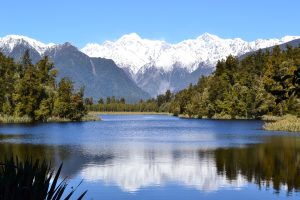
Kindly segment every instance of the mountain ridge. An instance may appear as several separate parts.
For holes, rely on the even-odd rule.
[[[223,39],[215,35],[205,33],[194,39],[184,40],[178,43],[172,44],[166,42],[162,40],[152,40],[141,38],[137,33],[132,33],[123,36],[114,41],[106,41],[102,44],[90,43],[80,50],[91,57],[100,57],[113,59],[119,67],[123,68],[131,78],[135,81],[137,85],[153,97],[162,93],[169,89],[174,92],[178,91],[186,87],[191,83],[196,84],[200,76],[205,76],[212,73],[218,60],[224,59],[230,54],[238,57],[247,53],[268,47],[282,44],[295,39],[300,38],[300,36],[286,36],[280,39],[260,39],[250,42],[245,41],[240,38],[228,39]]]
[[[300,36],[286,36],[280,39],[259,39],[249,42],[245,41],[240,38],[227,39],[223,39],[213,34],[205,33],[194,39],[188,39],[174,44],[168,43],[162,40],[152,40],[141,38],[137,33],[133,33],[125,35],[114,41],[106,41],[102,44],[93,43],[89,43],[80,50],[91,57],[100,57],[113,59],[117,65],[130,71],[133,77],[137,74],[142,72],[145,66],[154,66],[167,72],[172,70],[174,65],[179,64],[190,73],[194,71],[198,68],[200,63],[210,67],[214,66],[218,60],[222,59],[231,54],[235,56],[239,56],[248,52],[288,42],[289,41],[300,38]]]
[[[68,77],[74,82],[77,89],[83,85],[85,88],[85,97],[92,97],[96,102],[100,97],[103,98],[114,96],[117,98],[125,97],[128,102],[136,102],[142,99],[146,99],[151,96],[138,87],[134,81],[130,79],[123,69],[119,68],[112,59],[98,58],[91,58],[85,54],[78,50],[79,49],[68,42],[63,44],[53,45],[55,44],[46,45],[33,40],[26,41],[27,38],[21,36],[14,40],[15,37],[5,40],[11,42],[11,44],[2,44],[0,38],[0,51],[6,55],[15,59],[16,60],[21,60],[24,53],[28,48],[33,64],[42,58],[42,56],[47,56],[53,63],[58,72],[57,81],[64,77]],[[38,48],[35,44],[41,45]]]
[[[106,41],[102,44],[90,43],[83,48],[79,49],[69,43],[59,44],[50,43],[46,44],[25,36],[11,35],[0,38],[0,50],[9,56],[20,59],[25,48],[29,48],[31,53],[32,60],[36,61],[47,52],[55,53],[60,50],[63,45],[71,45],[78,51],[90,58],[89,62],[85,63],[85,67],[89,67],[91,76],[97,77],[95,67],[93,67],[93,58],[106,59],[111,59],[118,67],[124,71],[126,76],[144,91],[148,93],[153,97],[164,92],[169,89],[174,92],[178,91],[186,87],[191,83],[195,84],[200,76],[204,75],[208,75],[213,72],[217,61],[225,58],[230,54],[239,57],[248,53],[274,46],[283,44],[300,38],[300,36],[286,36],[279,39],[260,39],[250,42],[245,41],[240,38],[228,39],[223,39],[215,35],[205,33],[194,39],[189,39],[173,44],[168,43],[162,40],[153,40],[141,38],[137,33],[133,33],[124,35],[115,41]],[[68,66],[59,66],[62,69]],[[77,63],[81,61],[75,59]],[[77,74],[71,71],[69,73]],[[120,76],[124,78],[121,72]],[[143,94],[140,90],[138,93]],[[140,97],[143,95],[136,95]]]

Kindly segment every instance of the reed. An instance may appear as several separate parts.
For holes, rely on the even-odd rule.
[[[100,117],[95,114],[87,114],[86,116],[85,114],[79,122],[94,121],[99,121],[101,120]],[[51,117],[47,119],[47,122],[72,122],[72,120],[65,118],[53,117]]]
[[[281,131],[296,132],[300,132],[300,118],[299,118],[296,116],[290,115],[286,115],[274,121],[269,122],[265,123],[264,127],[262,127],[266,130],[275,131]]]
[[[0,115],[0,123],[31,123],[33,121],[30,117],[26,116],[19,117],[15,116],[4,115]]]
[[[71,122],[71,120],[67,118],[53,117],[49,117],[47,120],[47,122]]]
[[[0,124],[3,123],[3,124],[16,123],[32,123],[34,122],[31,117],[25,116],[19,117],[15,116],[5,115],[0,115]],[[79,121],[99,121],[101,120],[100,117],[95,114],[88,114],[84,116],[83,116],[81,120]],[[49,117],[46,122],[71,122],[73,121],[67,118],[53,117]]]
[[[263,115],[261,118],[261,120],[265,121],[269,121],[270,122],[279,120],[283,118],[283,116],[279,116],[269,115]]]
[[[110,114],[115,115],[115,114],[122,115],[171,115],[171,113],[165,112],[139,112],[133,111],[123,112],[115,111],[117,112],[106,111],[108,112],[102,111],[104,112],[100,111],[89,111],[89,114],[95,115],[99,114],[100,115],[108,115]]]
[[[83,117],[81,120],[82,121],[101,121],[101,119],[98,115],[94,114],[87,114],[84,116]]]

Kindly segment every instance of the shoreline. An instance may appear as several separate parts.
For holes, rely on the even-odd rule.
[[[92,111],[87,112],[92,115],[170,115],[173,113],[157,112],[104,112]]]
[[[265,119],[265,124],[263,125],[263,129],[269,131],[284,131],[294,133],[300,133],[300,118],[294,115],[285,115],[285,116],[270,118]]]
[[[122,115],[169,115],[172,113],[162,112],[104,112],[92,111],[87,112],[92,115],[111,115],[115,114]]]
[[[203,118],[198,118],[194,116],[189,117],[188,115],[184,115],[182,114],[177,117],[184,119],[199,119],[220,120],[259,120],[264,122],[264,124],[262,127],[263,130],[270,131],[279,131],[295,133],[300,133],[300,120],[297,116],[288,114],[283,116],[278,116],[264,115],[257,119],[249,118],[244,118],[238,117],[234,119],[227,117],[229,116],[224,117],[220,115],[221,116],[216,116],[212,118],[202,117]]]
[[[203,118],[198,118],[194,116],[188,117],[190,116],[182,114],[176,117],[183,119],[198,119],[221,120],[260,120],[264,122],[262,129],[268,131],[280,131],[289,132],[300,133],[300,118],[294,115],[277,116],[273,116],[267,115],[263,116],[258,119],[237,118],[235,119],[230,118],[227,116],[216,116],[212,118],[202,117]],[[64,118],[52,117],[48,118],[46,122],[38,121],[34,121],[27,116],[19,117],[0,115],[0,124],[19,124],[42,123],[57,123],[80,122],[84,122],[101,121],[101,115],[172,115],[172,113],[162,112],[101,112],[89,111],[82,119],[78,121],[74,121],[69,119]]]
[[[176,117],[178,117],[184,119],[201,119],[218,120],[263,120],[260,118],[261,119],[252,118],[240,117],[232,118],[228,115],[218,115],[214,116],[211,118],[210,118],[206,116],[204,116],[200,118],[196,116],[192,116],[190,117],[186,114],[181,114]]]
[[[59,123],[78,122],[82,122],[97,121],[101,121],[101,117],[96,114],[91,114],[89,113],[84,116],[83,116],[81,120],[77,121],[72,120],[65,118],[54,117],[50,117],[46,120],[48,121],[35,121],[30,118],[31,117],[25,116],[21,117],[7,116],[1,116],[0,114],[0,125],[3,124],[22,124],[41,123]]]

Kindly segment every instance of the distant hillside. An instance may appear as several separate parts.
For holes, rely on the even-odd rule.
[[[288,46],[295,47],[293,48],[298,47],[300,46],[300,39],[295,39],[297,40],[293,40],[282,44],[269,47],[260,49],[264,52],[268,50],[271,51],[275,46],[279,46],[281,50],[286,50],[287,45]],[[258,50],[256,51],[249,52],[240,56],[239,59],[242,59],[249,55],[253,54],[258,51],[260,50]]]
[[[15,42],[14,46],[10,49],[1,47],[0,49],[3,53],[18,60],[22,57],[26,49],[29,49],[32,60],[34,62],[38,61],[43,55],[47,55],[54,64],[58,71],[59,71],[58,78],[67,77],[71,78],[74,82],[76,87],[85,86],[85,96],[88,97],[92,96],[95,101],[102,97],[114,96],[117,98],[124,97],[127,101],[134,102],[138,101],[141,99],[148,99],[150,96],[136,85],[134,81],[129,78],[128,75],[111,60],[102,58],[90,58],[69,43],[67,43],[60,45],[54,45],[47,47],[41,52],[40,52],[25,40],[19,40],[19,42]]]

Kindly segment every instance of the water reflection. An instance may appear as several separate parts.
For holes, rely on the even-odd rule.
[[[13,141],[15,139],[21,139],[30,138],[33,136],[30,134],[0,134],[0,141]]]
[[[108,146],[97,146],[93,147],[62,145],[58,146],[48,145],[18,144],[4,142],[0,143],[0,148],[1,156],[12,154],[24,159],[27,155],[31,155],[35,158],[46,158],[56,166],[63,160],[64,166],[63,176],[76,177],[83,178],[85,182],[103,183],[108,186],[117,186],[124,191],[130,192],[134,192],[146,187],[155,186],[161,186],[172,183],[203,191],[213,191],[226,188],[231,189],[237,189],[241,187],[246,186],[249,182],[254,183],[260,187],[271,187],[278,192],[284,186],[288,192],[299,191],[300,187],[300,138],[282,137],[273,137],[268,142],[260,144],[253,144],[243,147],[220,148],[214,149],[205,149],[185,146],[167,145],[152,146],[140,144],[136,145],[128,143],[124,144],[111,144]]]
[[[276,137],[271,139],[267,143],[261,144],[250,145],[246,148],[232,148],[218,149],[214,151],[218,174],[226,175],[228,180],[236,180],[242,174],[248,181],[257,184],[260,188],[261,186],[272,187],[278,193],[282,187],[286,188],[288,192],[299,191],[300,187],[300,137],[292,137],[280,138]]]
[[[102,181],[108,185],[118,185],[123,191],[134,192],[139,190],[139,189],[157,185],[161,186],[171,182],[188,187],[194,188],[199,190],[210,191],[219,189],[221,187],[241,187],[245,182],[241,176],[239,176],[233,181],[228,181],[224,175],[217,174],[217,170],[212,153],[204,152],[203,156],[200,157],[197,150],[186,150],[182,152],[172,151],[171,149],[157,150],[142,149],[136,148],[125,151],[118,156],[102,165],[92,164],[85,167],[81,172],[81,176],[87,181]]]

